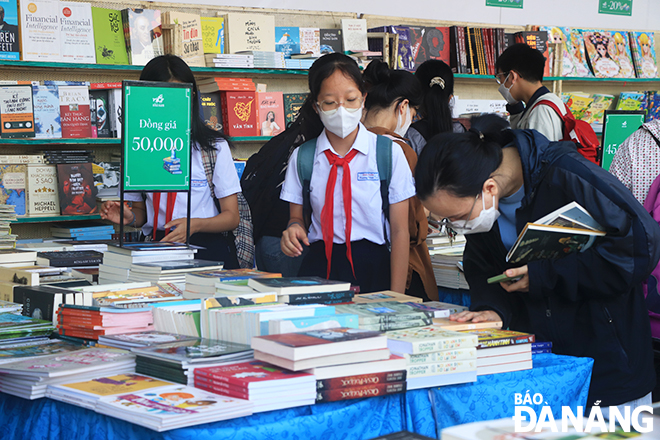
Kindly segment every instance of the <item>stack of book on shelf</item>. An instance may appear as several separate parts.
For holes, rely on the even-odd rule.
[[[135,263],[158,263],[174,261],[192,260],[197,250],[178,243],[146,242],[139,242],[137,243],[126,243],[122,247],[116,246],[109,246],[107,251],[104,254],[104,261],[99,267],[99,284],[109,284],[128,281],[129,273],[131,266]]]
[[[198,259],[188,259],[177,261],[132,263],[129,272],[128,280],[136,282],[146,281],[156,283],[185,283],[187,273],[212,270],[221,270],[223,266],[223,262],[210,261]]]
[[[552,353],[552,342],[550,341],[536,341],[531,344],[531,347],[532,355],[539,354]]]
[[[248,280],[248,286],[260,292],[273,292],[277,293],[279,302],[293,305],[310,304],[337,304],[351,302],[354,295],[350,283],[330,280],[318,277],[304,277],[288,278],[260,278]]]
[[[256,292],[251,288],[247,287],[247,283],[250,278],[272,278],[281,277],[280,273],[272,273],[261,271],[254,269],[238,269],[234,270],[206,270],[198,272],[187,273],[185,276],[185,288],[184,295],[185,299],[203,298],[211,296],[221,296],[227,294],[248,293]]]
[[[152,330],[153,316],[150,308],[134,308],[128,309],[113,307],[98,307],[66,304],[62,304],[57,311],[58,331],[60,335],[83,339],[98,340],[99,336],[106,335],[142,332]]]
[[[135,372],[135,355],[124,350],[101,348],[87,348],[63,354],[55,354],[28,360],[21,360],[0,365],[0,391],[30,400],[45,397],[47,385],[54,384],[69,383],[75,380],[85,380],[93,378],[118,374],[131,373]]]
[[[111,397],[104,398],[98,401],[96,408],[97,413],[111,416],[137,424],[159,432],[184,427],[247,416],[252,414],[252,404],[245,400],[229,398],[188,386],[173,385],[155,390],[147,390]]]
[[[431,324],[433,314],[412,306],[394,301],[360,304],[343,304],[335,306],[337,313],[356,314],[359,316],[359,328],[367,330],[385,331],[417,327],[422,327]]]
[[[485,329],[481,330],[462,330],[457,332],[466,335],[478,336],[477,351],[477,375],[486,375],[531,369],[533,367],[532,358],[532,344],[535,340],[535,335],[508,330],[496,329]]]
[[[357,304],[364,304],[368,303],[392,301],[407,303],[421,303],[423,299],[416,297],[407,295],[391,291],[382,291],[363,294],[355,294],[352,301]]]
[[[38,338],[47,338],[54,330],[53,322],[7,312],[5,313],[0,313],[0,344],[12,344],[25,342]]]
[[[236,54],[251,55],[253,58],[253,68],[286,68],[285,54],[282,52],[258,51],[241,51]]]
[[[110,335],[105,335],[99,336],[98,343],[104,345],[129,350],[133,348],[142,348],[177,342],[198,340],[199,338],[183,335],[161,332],[152,330],[144,332]]]
[[[186,340],[144,347],[135,347],[130,350],[137,355],[136,364],[136,372],[149,375],[182,384],[192,386],[194,382],[194,371],[199,368],[224,365],[252,359],[253,353],[248,345],[240,344],[217,340],[195,338],[195,339]]]
[[[300,58],[285,59],[285,69],[297,69],[308,70],[316,60],[315,58],[308,59]]]
[[[92,150],[43,150],[44,162],[47,164],[81,164],[94,162],[94,155]]]
[[[73,222],[71,223],[56,223],[51,226],[50,230],[53,237],[60,238],[64,238],[75,241],[88,240],[110,240],[115,231],[113,225],[94,222]]]
[[[256,90],[256,86],[253,80],[249,78],[233,78],[218,77],[214,78],[201,79],[197,84],[201,94],[211,94],[220,91],[236,91],[247,92]]]
[[[254,68],[254,57],[250,54],[205,54],[206,67],[225,68]]]
[[[182,298],[181,293],[174,284],[159,284],[153,285],[147,282],[141,283],[107,284],[74,288],[76,290],[91,293],[94,306],[105,307],[111,306],[125,308],[144,307],[154,302],[169,301],[174,301]]]
[[[424,388],[477,381],[477,337],[473,335],[440,329],[434,325],[420,328],[387,332],[388,346],[393,353],[406,358],[407,381],[408,389]]]
[[[88,267],[99,266],[103,261],[103,253],[89,250],[76,250],[74,251],[40,252],[37,255],[37,264],[46,266],[61,267]]]
[[[29,361],[44,356],[56,354],[61,354],[73,351],[84,349],[83,345],[57,339],[51,339],[44,337],[34,338],[34,339],[18,341],[14,340],[6,340],[0,341],[0,364],[10,363],[20,360]]]
[[[11,233],[11,228],[10,226],[11,222],[15,222],[17,218],[16,210],[14,205],[4,204],[0,204],[0,250],[15,248],[16,244],[17,235]],[[11,200],[13,194],[10,194],[7,201]],[[16,194],[16,190],[5,190],[11,192]],[[23,208],[23,214],[26,212]]]
[[[196,369],[194,375],[195,387],[223,395],[247,400],[254,404],[254,413],[314,404],[316,395],[315,388],[315,379],[313,375],[308,373],[287,371],[259,361],[252,361],[223,366]]]

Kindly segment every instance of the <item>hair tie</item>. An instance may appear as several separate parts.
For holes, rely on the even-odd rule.
[[[441,77],[433,77],[430,82],[429,87],[434,87],[432,86],[437,85],[440,86],[443,90],[445,87],[445,82],[443,78]]]
[[[480,139],[480,140],[484,141],[484,136],[482,132],[474,128],[470,128],[469,132],[470,131],[478,135]]]

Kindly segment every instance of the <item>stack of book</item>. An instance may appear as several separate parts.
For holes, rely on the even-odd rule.
[[[288,69],[297,69],[308,70],[316,60],[315,58],[307,59],[295,59],[285,59],[285,67]]]
[[[388,332],[388,346],[393,353],[406,358],[407,382],[408,389],[425,388],[452,384],[472,382],[477,381],[477,337],[474,335],[439,329],[434,325],[420,328]]]
[[[531,347],[532,355],[539,354],[552,353],[552,342],[550,341],[536,341],[531,344]]]
[[[143,347],[135,347],[131,349],[137,356],[136,363],[136,369],[138,373],[149,375],[182,384],[192,386],[194,382],[194,371],[199,368],[224,365],[241,361],[252,359],[253,353],[249,346],[225,341],[195,338],[191,340],[184,340],[176,342]]]
[[[5,312],[7,313],[0,313],[0,342],[11,344],[26,342],[36,338],[44,338],[49,336],[54,330],[54,324],[50,321],[44,320],[27,316],[18,315],[13,313]]]
[[[93,222],[73,222],[71,223],[56,223],[51,226],[50,230],[53,237],[60,238],[64,238],[77,241],[86,240],[110,240],[115,231],[113,225]]]
[[[363,294],[355,294],[352,301],[357,304],[363,304],[379,302],[393,301],[405,303],[422,303],[422,299],[417,297],[407,295],[391,291],[382,291]]]
[[[205,54],[205,59],[207,67],[224,68],[254,68],[254,57],[250,54]]]
[[[394,301],[387,301],[362,304],[357,304],[337,305],[335,310],[339,313],[350,314],[357,314],[359,317],[359,328],[368,330],[385,331],[417,327],[422,327],[431,324],[432,320],[433,314],[412,306]]]
[[[99,284],[109,284],[128,281],[129,273],[131,266],[135,263],[157,263],[173,261],[192,260],[197,249],[187,247],[182,244],[173,243],[151,242],[139,242],[137,243],[126,243],[122,247],[116,246],[109,246],[107,251],[104,254],[104,261],[99,267]]]
[[[38,252],[37,257],[37,264],[46,266],[61,267],[84,267],[99,266],[103,261],[103,253],[95,251],[85,250],[77,250],[75,251],[41,252]]]
[[[436,233],[427,235],[426,243],[429,250],[429,254],[432,255],[440,254],[442,250],[451,249],[463,249],[467,240],[463,234],[457,234],[451,237],[444,233]]]
[[[18,341],[14,340],[3,340],[0,344],[0,364],[15,362],[21,360],[26,361],[33,360],[40,357],[57,354],[61,354],[85,348],[81,345],[57,339],[51,339],[44,337],[38,338]]]
[[[334,366],[313,368],[304,371],[315,375],[317,390],[317,403],[368,397],[374,397],[405,392],[407,388],[406,379],[406,362],[402,357],[391,355],[389,359],[377,361],[365,362],[357,364],[346,364]]]
[[[180,158],[175,156],[175,151],[173,150],[171,156],[163,159],[163,168],[168,172],[173,175],[182,174],[181,167]]]
[[[229,398],[188,386],[172,385],[171,386],[148,390],[100,399],[96,406],[96,411],[101,414],[107,415],[131,422],[159,432],[184,427],[247,416],[252,414],[252,403],[245,400]]]
[[[474,323],[470,321],[465,322],[453,321],[448,318],[433,318],[433,325],[444,330],[459,331],[467,330],[494,329],[501,329],[502,325],[502,320],[486,321]]]
[[[29,249],[2,249],[2,245],[0,243],[0,267],[17,267],[35,265],[37,257],[37,252]],[[0,209],[0,229],[2,226],[3,221],[2,218],[2,212]]]
[[[432,265],[437,285],[443,287],[454,289],[461,289],[468,290],[469,286],[466,280],[463,270],[463,259],[464,245],[458,245],[453,247],[439,250],[431,258]]]
[[[450,315],[458,313],[462,311],[468,310],[468,308],[466,307],[453,304],[436,301],[432,301],[423,303],[411,302],[406,302],[403,304],[409,305],[415,308],[431,313],[433,318],[448,318]]]
[[[315,387],[315,378],[312,374],[282,370],[265,363],[257,361],[252,361],[217,367],[201,368],[195,370],[195,387],[219,394],[248,400],[254,404],[254,413],[314,404],[316,396]]]
[[[30,400],[40,398],[45,396],[47,386],[51,384],[69,383],[75,380],[85,380],[103,376],[135,372],[135,355],[123,350],[103,348],[88,348],[71,352],[64,355],[60,354],[50,355],[28,360],[21,360],[0,365],[0,391]]]
[[[154,262],[133,263],[129,270],[128,280],[135,282],[170,283],[185,283],[187,273],[212,270],[221,270],[223,266],[223,262],[210,261],[198,259],[187,259],[178,261]]]
[[[484,375],[501,373],[531,369],[533,367],[532,358],[532,344],[535,340],[535,336],[531,334],[507,330],[495,329],[484,329],[482,330],[464,330],[458,332],[467,335],[474,335],[478,337],[477,350],[477,375]]]
[[[182,298],[181,292],[173,284],[160,284],[152,285],[147,282],[140,283],[106,284],[95,286],[90,286],[74,288],[87,293],[91,293],[94,306],[105,307],[111,306],[125,308],[145,307],[149,304],[156,302],[178,300]]]
[[[93,150],[43,150],[44,162],[47,164],[71,164],[90,163],[94,162]]]
[[[136,308],[128,309],[113,307],[98,307],[66,304],[62,304],[57,311],[58,329],[60,335],[83,339],[98,340],[99,336],[106,335],[142,332],[152,330],[153,316],[150,308]]]
[[[285,55],[283,52],[255,51],[240,51],[236,54],[251,55],[253,58],[253,68],[286,68]]]
[[[154,319],[154,330],[169,333],[173,333],[196,337],[208,337],[208,335],[203,334],[201,328],[201,300],[180,300],[178,301],[167,301],[151,303]]]
[[[8,301],[0,300],[0,314],[5,313],[9,313],[19,315],[23,314],[22,313],[23,305],[21,304]]]
[[[248,286],[259,292],[273,292],[277,293],[279,302],[293,305],[310,304],[337,304],[351,302],[354,295],[350,283],[328,280],[318,277],[299,277],[295,278],[261,278],[248,280]]]
[[[183,335],[161,332],[152,330],[144,332],[110,335],[105,335],[99,336],[98,343],[104,345],[129,350],[133,348],[142,348],[177,342],[198,340],[199,338]]]
[[[189,299],[223,295],[230,292],[234,294],[238,292],[250,293],[255,291],[247,286],[248,280],[252,278],[276,278],[282,275],[278,273],[272,273],[261,271],[254,269],[237,269],[235,270],[208,270],[197,272],[187,273],[185,276],[185,288],[184,297]],[[246,289],[236,289],[236,286],[242,286]]]
[[[26,277],[28,281],[27,285],[18,284],[14,287],[13,292],[14,301],[23,304],[23,315],[30,317],[51,321],[55,326],[57,323],[57,313],[58,307],[62,304],[77,304],[82,306],[91,304],[91,297],[64,287],[45,285],[39,285]]]
[[[10,223],[17,221],[15,205],[5,204],[0,204],[0,250],[9,249],[14,249],[16,244],[17,235],[11,233]],[[12,263],[16,261],[12,260],[9,262]]]

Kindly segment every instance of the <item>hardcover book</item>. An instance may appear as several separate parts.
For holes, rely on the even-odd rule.
[[[321,391],[331,389],[338,389],[358,387],[386,383],[403,382],[406,378],[406,370],[400,370],[396,371],[392,371],[368,374],[341,377],[317,380],[317,391]]]
[[[508,330],[496,329],[484,329],[480,330],[463,330],[458,332],[478,337],[477,349],[486,349],[492,347],[497,347],[535,342],[535,336],[532,334]]]
[[[89,95],[88,86],[73,86],[67,85],[58,87],[60,104],[60,118],[63,138],[91,138],[91,125]]]
[[[304,28],[299,28],[300,32],[300,54],[310,54],[315,57],[319,57],[321,55],[320,44],[320,28]]]
[[[75,215],[90,214],[97,211],[96,198],[96,189],[93,178],[91,163],[84,163],[80,164],[57,164],[58,186],[58,191],[60,203],[60,210],[62,215]]]
[[[348,388],[330,389],[322,391],[318,391],[316,401],[318,403],[340,401],[360,398],[375,397],[393,394],[402,393],[406,391],[406,381],[401,382],[373,384],[357,387]]]
[[[204,54],[224,54],[225,49],[224,17],[201,17],[201,21],[203,44]]]
[[[55,165],[29,164],[27,167],[27,179],[28,205],[27,212],[31,215],[35,214],[37,215],[42,214],[59,215],[60,211],[59,203],[58,190],[57,169]]]
[[[21,17],[20,21],[21,29],[20,35],[21,41],[21,51],[22,59],[26,61],[61,61],[60,25],[59,20],[59,2],[55,1],[35,0],[20,2],[20,11]]]
[[[275,49],[277,52],[281,52],[285,54],[285,58],[290,58],[291,54],[296,54],[300,53],[300,29],[297,27],[285,27],[275,26]]]
[[[341,19],[341,25],[343,46],[343,50],[346,52],[350,51],[354,52],[365,51],[369,51],[367,33],[367,23],[366,19]]]
[[[33,105],[33,91],[31,85],[7,85],[5,86],[0,86],[0,136],[3,138],[27,138],[35,136]]]
[[[247,285],[259,291],[273,291],[279,294],[313,293],[346,291],[350,289],[350,283],[328,280],[318,277],[297,277],[293,278],[279,278],[257,279],[250,279]]]
[[[259,130],[257,127],[257,113],[256,92],[235,92],[223,91],[221,95],[223,124],[226,134],[233,137],[259,136]]]
[[[34,125],[36,138],[62,138],[62,132],[60,118],[60,104],[58,90],[57,86],[32,85],[33,97]]]
[[[477,344],[477,337],[472,335],[467,335],[447,330],[443,330],[434,326],[429,326],[417,328],[388,332],[388,346],[393,353],[399,353],[416,354],[434,352],[453,349],[475,347]]]
[[[283,132],[285,128],[283,96],[283,92],[258,92],[256,95],[258,106],[258,110],[257,115],[260,126],[260,136],[275,136]]]
[[[160,10],[140,9],[125,9],[121,11],[125,38],[129,62],[132,65],[146,65],[148,61],[156,57],[164,54],[164,50],[161,23],[161,17]]]
[[[333,53],[337,52],[339,53],[343,53],[343,48],[342,44],[343,40],[342,35],[342,29],[320,29],[320,48],[321,54]]]
[[[226,53],[235,53],[243,51],[264,51],[271,52],[275,51],[275,25],[274,16],[271,15],[247,13],[231,12],[226,15],[225,23],[225,39]]]
[[[94,36],[96,55],[96,62],[99,64],[117,64],[124,65],[129,64],[122,22],[121,12],[116,10],[94,7],[92,7],[92,16],[94,31]]]
[[[61,54],[63,62],[82,63],[94,64],[96,61],[96,55],[93,24],[91,7],[90,3],[68,2],[59,2],[60,12],[60,34]]]
[[[300,109],[303,105],[307,97],[307,93],[284,93],[283,96],[284,105],[285,123],[287,127],[298,117]]]
[[[214,92],[212,93],[200,93],[201,103],[203,115],[206,124],[211,128],[217,131],[222,131],[223,127],[222,125],[221,104],[221,98],[219,92]]]
[[[205,64],[201,21],[199,15],[174,11],[163,12],[163,24],[181,24],[182,28],[182,53],[178,55],[190,66],[206,67],[206,62]],[[171,48],[165,47],[165,53],[173,53]]]
[[[13,60],[19,60],[20,56],[19,47],[20,49],[18,20],[18,4],[16,0],[1,0],[0,5],[3,10],[2,29],[0,29],[0,59]]]
[[[26,214],[26,173],[27,169],[26,165],[0,165],[0,204],[13,205],[16,215],[21,216]]]

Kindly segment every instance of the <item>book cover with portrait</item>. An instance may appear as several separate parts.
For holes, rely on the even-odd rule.
[[[91,163],[82,163],[80,164],[58,164],[57,169],[60,209],[62,215],[78,215],[89,214],[97,212],[96,197],[97,190],[95,186],[94,181]]]

